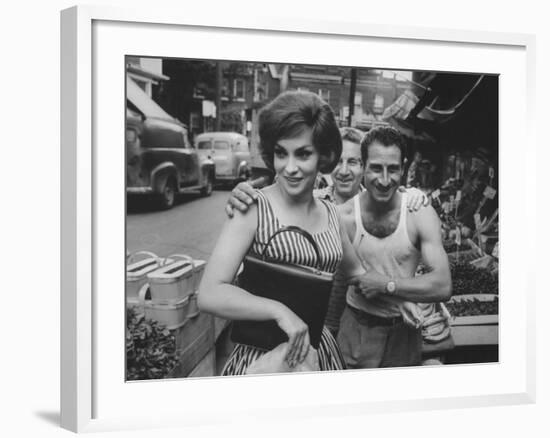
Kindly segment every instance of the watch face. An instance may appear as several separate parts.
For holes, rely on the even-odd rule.
[[[387,289],[388,293],[394,293],[396,289],[396,286],[394,281],[389,281],[386,286],[386,291]]]

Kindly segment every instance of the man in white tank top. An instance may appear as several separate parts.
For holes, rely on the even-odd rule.
[[[337,339],[348,366],[352,368],[364,368],[420,365],[422,341],[420,326],[411,303],[447,301],[451,294],[451,279],[447,256],[442,246],[439,219],[432,206],[408,213],[406,206],[406,194],[397,190],[403,175],[403,161],[405,157],[405,140],[397,130],[387,127],[381,127],[370,130],[361,143],[362,158],[365,165],[365,185],[367,189],[340,207],[346,230],[368,274],[353,279],[346,296],[347,305],[342,316]],[[419,277],[413,276],[421,259],[429,268],[429,272]]]

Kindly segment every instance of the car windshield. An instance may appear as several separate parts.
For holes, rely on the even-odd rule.
[[[198,144],[198,149],[200,150],[211,149],[211,142],[209,141],[199,141]]]
[[[238,142],[235,147],[235,150],[238,152],[248,152],[248,146],[246,142]]]
[[[229,150],[229,143],[225,141],[215,141],[214,144],[214,149],[217,150]]]

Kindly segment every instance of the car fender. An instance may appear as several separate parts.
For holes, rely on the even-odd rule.
[[[201,165],[202,174],[205,175],[211,174],[213,177],[215,174],[215,163],[209,156],[208,158],[204,158],[201,162],[200,167]]]
[[[237,170],[237,176],[239,177],[242,175],[250,172],[250,169],[247,161],[246,160],[242,160],[238,165]]]
[[[151,186],[155,192],[159,192],[162,190],[162,186],[166,180],[170,176],[174,176],[176,179],[179,188],[179,181],[177,169],[174,163],[169,162],[165,162],[156,166],[151,172]]]

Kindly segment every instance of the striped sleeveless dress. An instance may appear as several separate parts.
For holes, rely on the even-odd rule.
[[[281,233],[274,238],[267,249],[266,255],[282,262],[297,264],[313,267],[317,266],[317,257],[311,245],[301,236],[295,233]],[[339,221],[335,206],[327,201],[321,200],[328,210],[329,218],[329,226],[325,231],[311,234],[318,246],[321,260],[319,266],[321,270],[331,273],[335,272],[343,254],[340,235]],[[258,225],[250,252],[261,255],[269,238],[276,230],[283,226],[275,215],[267,198],[262,192],[258,190]],[[265,351],[248,345],[236,344],[234,349],[224,367],[221,375],[240,375],[245,373],[250,364],[263,355]],[[345,363],[337,344],[334,338],[328,329],[324,326],[318,351],[320,369],[323,371],[328,370],[340,370],[345,369]]]

